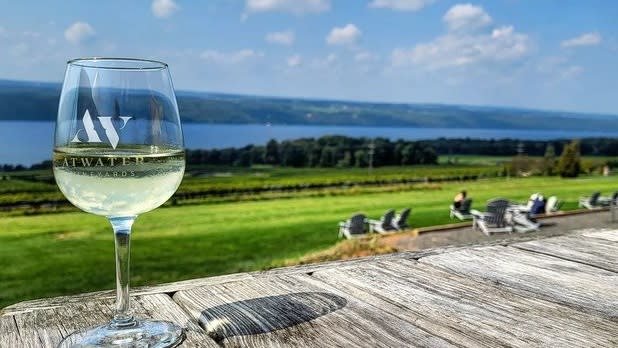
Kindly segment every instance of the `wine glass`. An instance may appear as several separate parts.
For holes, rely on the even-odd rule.
[[[131,312],[129,297],[130,244],[131,228],[137,216],[156,208],[168,200],[177,189],[184,175],[185,164],[182,132],[176,100],[168,66],[164,63],[151,60],[123,58],[85,58],[68,61],[60,99],[55,134],[53,169],[57,185],[70,202],[86,212],[107,217],[112,226],[115,239],[116,283],[116,312],[110,323],[70,334],[59,347],[173,347],[180,343],[184,336],[182,328],[171,322],[136,319]]]

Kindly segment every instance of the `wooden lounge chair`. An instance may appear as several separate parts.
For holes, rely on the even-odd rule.
[[[605,207],[610,206],[616,203],[618,199],[618,191],[616,191],[609,197],[605,197],[601,196],[598,200],[600,205]]]
[[[397,232],[397,229],[393,225],[393,220],[396,212],[392,209],[388,209],[385,213],[380,220],[369,220],[369,224],[370,232],[374,232],[382,234],[387,234]]]
[[[593,193],[590,197],[581,197],[579,200],[579,206],[580,208],[584,207],[588,209],[599,209],[603,207],[602,203],[599,199],[601,193],[597,191]]]
[[[411,208],[404,208],[399,215],[396,216],[393,221],[393,226],[395,229],[400,231],[405,229],[409,227],[408,223],[407,221],[411,212]]]
[[[344,237],[348,239],[357,238],[367,234],[367,229],[365,225],[366,220],[366,216],[363,214],[354,214],[349,220],[340,222],[339,225],[339,238]]]
[[[559,211],[563,203],[563,202],[558,200],[556,196],[550,196],[547,201],[546,205],[545,206],[545,214],[549,215]]]
[[[476,227],[480,228],[483,233],[489,236],[492,233],[511,233],[514,229],[507,224],[505,217],[506,211],[509,205],[509,201],[505,199],[495,199],[488,202],[486,212],[481,212],[474,210],[470,211],[473,216],[473,228],[476,229]]]
[[[541,223],[534,221],[529,218],[528,214],[522,213],[518,211],[511,212],[510,220],[514,231],[522,233],[534,231],[540,231]]]
[[[468,219],[472,219],[473,217],[470,211],[472,203],[472,199],[471,199],[465,198],[458,209],[453,205],[450,206],[450,217],[451,219],[455,217],[462,221]]]

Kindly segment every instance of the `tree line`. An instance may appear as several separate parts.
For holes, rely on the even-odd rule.
[[[554,151],[559,154],[563,152],[565,146],[570,143],[570,140],[564,139],[546,141],[544,140],[529,140],[507,139],[494,140],[474,139],[449,139],[441,138],[436,140],[423,141],[422,143],[432,146],[438,154],[443,155],[453,154],[460,155],[479,155],[502,156],[512,156],[523,153],[532,156],[544,156],[549,145],[553,147]],[[618,139],[612,138],[586,138],[578,141],[581,154],[588,156],[618,156]]]
[[[342,136],[325,136],[318,138],[305,138],[293,140],[286,140],[279,142],[271,138],[265,146],[255,145],[250,145],[240,148],[187,150],[187,164],[202,164],[248,166],[259,164],[275,165],[287,167],[366,167],[370,165],[375,167],[393,165],[437,164],[438,155],[432,146],[419,142],[399,140],[393,141],[386,138],[354,138]]]
[[[545,141],[508,139],[494,140],[468,139],[442,139],[411,141],[400,140],[392,141],[386,138],[355,138],[335,135],[316,138],[304,138],[293,140],[276,141],[272,138],[266,145],[250,145],[238,148],[208,149],[190,149],[186,151],[188,165],[203,164],[237,166],[247,166],[262,164],[292,167],[366,167],[370,165],[377,167],[391,165],[437,164],[438,155],[473,155],[514,156],[523,154],[531,156],[543,156],[541,172],[551,175],[558,171],[556,167],[558,161],[556,157],[564,152],[570,142],[566,140]],[[577,154],[588,156],[618,156],[618,139],[606,138],[587,138],[577,142]],[[0,171],[8,172],[29,169],[42,169],[51,167],[51,161],[45,161],[31,166],[5,164],[0,166]],[[608,166],[618,168],[618,161],[609,161]],[[529,165],[514,163],[517,167],[526,167]]]
[[[466,139],[442,139],[411,141],[400,140],[392,141],[386,138],[355,138],[343,136],[325,136],[318,138],[305,138],[278,142],[272,138],[266,145],[253,145],[237,148],[187,150],[187,164],[198,164],[248,166],[259,164],[264,164],[291,167],[366,167],[370,165],[376,167],[392,165],[437,164],[438,155],[473,155],[514,156],[524,154],[531,156],[544,156],[563,153],[572,141],[566,140],[556,140],[548,141],[505,139],[496,140]],[[578,154],[592,156],[618,156],[618,139],[604,138],[589,138],[576,141]]]

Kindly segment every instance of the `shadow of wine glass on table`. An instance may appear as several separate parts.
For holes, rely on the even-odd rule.
[[[347,305],[347,300],[340,296],[324,292],[300,292],[283,295],[270,296],[234,302],[209,308],[201,312],[200,321],[209,336],[218,342],[234,336],[253,335],[265,333],[287,328],[312,320],[336,311]]]

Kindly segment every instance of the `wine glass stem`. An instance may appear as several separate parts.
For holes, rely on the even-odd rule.
[[[129,285],[130,277],[130,246],[131,228],[136,216],[123,216],[119,217],[108,217],[114,231],[115,243],[116,275],[116,309],[114,317],[110,325],[117,328],[128,327],[132,326],[136,324],[133,314],[130,307]]]

